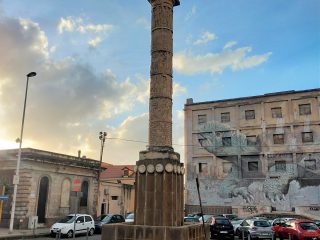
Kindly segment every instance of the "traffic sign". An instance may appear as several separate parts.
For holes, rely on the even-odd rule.
[[[0,200],[4,200],[4,201],[9,199],[9,195],[0,195]]]

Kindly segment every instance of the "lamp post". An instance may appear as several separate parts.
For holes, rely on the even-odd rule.
[[[98,175],[98,184],[97,201],[97,209],[99,209],[100,211],[100,213],[98,214],[98,211],[97,214],[98,215],[100,215],[101,213],[100,198],[100,183],[101,169],[103,153],[104,145],[107,135],[107,133],[105,132],[100,132],[99,134],[99,138],[101,143],[100,156],[100,161]]]
[[[28,88],[29,78],[36,76],[36,72],[31,72],[26,75],[28,77],[27,78],[24,103],[22,120],[21,131],[19,141],[19,147],[17,163],[16,168],[16,172],[13,179],[14,189],[13,197],[12,202],[11,215],[10,219],[9,232],[11,233],[13,230],[14,217],[15,213],[16,199],[17,193],[17,189],[19,182],[19,176],[21,157],[21,151],[23,135],[24,124],[25,116],[26,103],[27,99]]]

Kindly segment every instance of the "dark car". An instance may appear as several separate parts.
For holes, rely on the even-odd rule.
[[[230,220],[224,217],[213,217],[212,220],[210,227],[211,239],[234,239],[234,230],[233,226],[230,221]]]
[[[104,214],[100,216],[95,220],[95,232],[101,233],[102,227],[103,224],[120,223],[125,222],[125,218],[122,215],[118,214]]]

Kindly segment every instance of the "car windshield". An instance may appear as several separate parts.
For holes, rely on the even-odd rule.
[[[254,221],[254,226],[259,227],[270,227],[270,223],[268,221],[264,220],[265,221]]]
[[[199,219],[197,218],[192,217],[188,217],[184,219],[184,222],[199,222]]]
[[[126,218],[127,219],[134,219],[134,214],[132,213],[130,214],[128,214]]]
[[[230,223],[228,219],[215,219],[215,222],[216,224],[229,225]]]
[[[109,215],[103,215],[99,216],[96,220],[98,221],[105,222],[109,221],[109,219],[113,216]]]
[[[315,223],[311,222],[300,222],[299,224],[302,229],[307,230],[317,230],[318,228],[318,227]]]
[[[67,216],[64,218],[58,221],[58,223],[70,223],[74,222],[75,216],[70,215],[68,216]]]
[[[244,220],[231,220],[231,222],[233,225],[235,224],[239,224]]]

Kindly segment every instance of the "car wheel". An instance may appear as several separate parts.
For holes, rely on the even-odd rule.
[[[294,240],[298,240],[298,237],[294,235],[292,239]]]
[[[94,233],[94,229],[92,228],[90,229],[88,234],[90,235],[88,236],[92,236]]]
[[[73,231],[71,230],[70,229],[67,233],[67,238],[72,238],[73,236]]]

